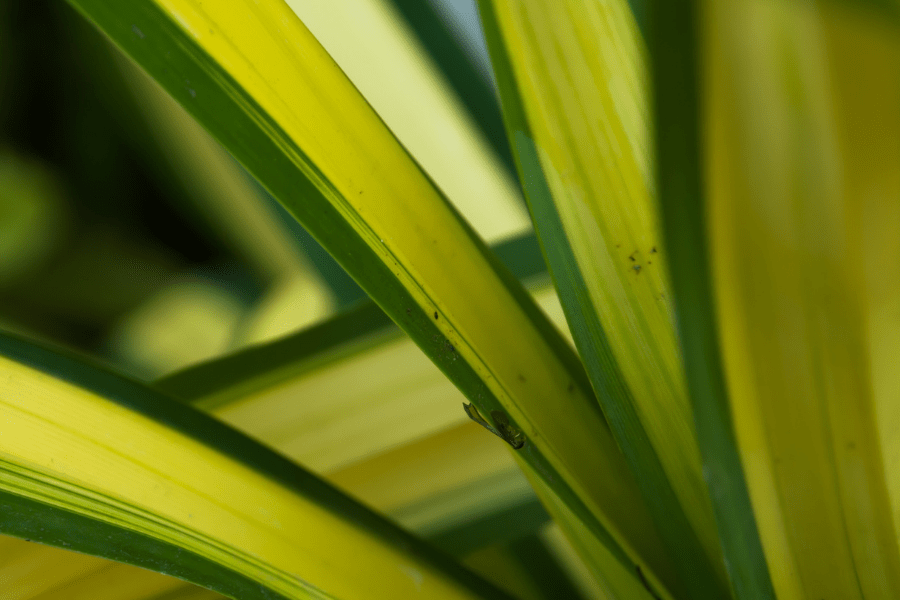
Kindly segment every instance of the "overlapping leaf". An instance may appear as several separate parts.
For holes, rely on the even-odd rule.
[[[711,506],[704,482],[671,310],[665,258],[654,198],[649,142],[644,48],[637,27],[625,1],[600,3],[495,0],[482,2],[482,13],[501,90],[505,114],[536,225],[577,344],[606,415],[640,485],[681,574],[681,581],[696,596],[722,597],[727,587]]]
[[[7,533],[161,571],[240,598],[388,598],[438,595],[457,598],[503,596],[495,589],[436,553],[430,548],[280,456],[205,415],[126,380],[5,336],[0,346],[3,377],[0,392],[0,529]]]
[[[900,562],[896,524],[897,494],[896,365],[886,357],[896,355],[898,290],[894,270],[898,260],[900,173],[900,118],[900,29],[876,12],[848,4],[737,2],[728,4],[708,3],[705,55],[711,56],[708,87],[708,179],[711,252],[734,423],[768,562],[779,598],[896,598],[900,592]]]
[[[668,567],[635,484],[595,402],[576,356],[515,282],[465,224],[294,14],[280,1],[229,0],[210,4],[192,0],[141,1],[123,5],[107,0],[75,0],[76,5],[193,113],[254,176],[302,222],[494,425],[501,418],[528,440],[518,455],[543,478],[594,534],[628,563],[651,564],[656,572]]]

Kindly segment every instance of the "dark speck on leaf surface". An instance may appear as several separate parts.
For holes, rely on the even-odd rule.
[[[632,268],[639,274],[641,270],[641,266],[639,265],[634,265]]]
[[[657,250],[655,246],[651,249],[651,253],[657,253]]]
[[[437,320],[439,317],[437,312],[435,310],[434,315],[435,320]]]

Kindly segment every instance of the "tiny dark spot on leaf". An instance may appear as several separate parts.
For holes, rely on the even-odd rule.
[[[641,270],[641,266],[639,265],[635,265],[632,267],[635,271],[635,272],[639,274]]]
[[[439,318],[438,311],[437,313],[435,310],[434,315],[435,320],[437,320]]]
[[[634,254],[638,253],[637,252],[637,250],[630,255],[628,257],[630,261],[635,262]]]
[[[648,265],[652,264],[652,261],[648,261],[647,263]]]
[[[406,308],[406,312],[408,316],[409,315],[411,314],[411,308]]]
[[[651,249],[650,253],[657,253],[657,250],[655,246]]]
[[[519,380],[525,383],[526,379],[522,374],[519,374],[518,377]]]
[[[851,441],[852,442],[848,442],[847,447],[849,450],[853,450],[856,449],[856,445],[855,442]]]

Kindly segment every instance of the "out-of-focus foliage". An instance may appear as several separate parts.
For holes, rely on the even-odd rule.
[[[128,323],[149,310],[149,304],[173,286],[203,286],[240,307],[258,300],[274,274],[261,269],[193,199],[198,195],[168,158],[173,149],[155,142],[151,132],[160,129],[165,120],[147,118],[118,66],[118,51],[66,4],[56,2],[5,0],[0,5],[0,143],[4,148],[0,162],[0,244],[0,315],[6,327],[87,352],[148,377],[160,374],[158,369],[144,370],[147,358],[121,352],[121,336]],[[231,339],[214,343],[217,354],[228,349]],[[212,323],[212,337],[221,339],[222,324]],[[176,360],[167,367],[184,365],[185,360]],[[223,152],[218,162],[230,161]],[[203,336],[206,327],[191,334]]]

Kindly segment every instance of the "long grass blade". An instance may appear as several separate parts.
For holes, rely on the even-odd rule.
[[[237,598],[404,598],[421,594],[452,598],[503,598],[504,594],[414,537],[277,454],[211,418],[130,381],[4,335],[0,344],[0,532],[136,565],[178,577]]]
[[[496,0],[482,3],[483,20],[497,74],[508,127],[522,171],[529,204],[574,337],[610,425],[631,466],[685,585],[695,597],[721,597],[727,593],[725,570],[721,560],[711,505],[705,488],[671,312],[666,266],[652,193],[642,40],[625,1],[586,5],[580,2],[508,2]]]
[[[779,598],[896,598],[900,593],[900,553],[897,540],[897,394],[895,357],[898,349],[896,308],[900,299],[895,272],[898,257],[900,177],[900,26],[862,3],[777,3],[742,1],[727,4],[706,3],[705,55],[710,56],[706,94],[709,244],[733,422],[766,557]]]
[[[705,480],[712,498],[721,545],[733,590],[738,599],[757,599],[774,597],[738,452],[719,353],[707,251],[705,208],[701,175],[698,40],[697,36],[698,2],[655,2],[651,8],[649,21],[658,190],[665,244],[669,258],[680,342],[683,354],[699,445],[703,457]]]
[[[661,564],[655,531],[635,483],[595,401],[577,356],[516,282],[453,209],[290,9],[280,0],[225,0],[213,3],[196,0],[141,0],[125,4],[109,0],[72,0],[74,4],[181,102],[327,248],[386,312],[456,384],[495,430],[506,432],[506,441],[525,441],[518,454],[578,516],[592,534],[629,560]]]

